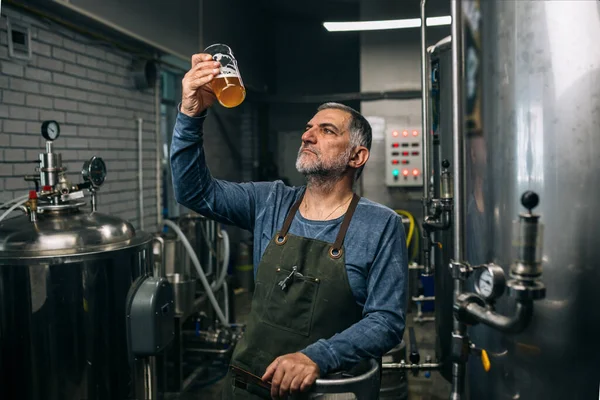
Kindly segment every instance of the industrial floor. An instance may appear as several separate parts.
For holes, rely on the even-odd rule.
[[[436,372],[432,372],[430,378],[426,378],[421,374],[415,378],[412,374],[408,374],[409,390],[409,395],[408,400],[444,400],[448,398],[450,391],[450,384]],[[412,326],[415,328],[415,332],[422,360],[428,355],[434,356],[435,341],[434,322],[415,323],[413,319],[416,315],[416,309],[409,311],[405,336],[405,341],[408,342],[408,328]],[[196,391],[191,391],[181,396],[179,400],[220,399],[220,392],[225,381],[221,380],[208,387],[203,388]],[[245,319],[250,310],[251,296],[248,292],[241,292],[236,294],[235,305],[236,323],[245,323]]]

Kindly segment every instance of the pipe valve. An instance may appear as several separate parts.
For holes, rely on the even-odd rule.
[[[543,299],[545,296],[545,287],[541,280],[542,270],[542,254],[543,226],[539,221],[540,216],[531,212],[539,204],[539,197],[534,191],[527,191],[522,195],[521,200],[523,206],[528,211],[520,214],[518,219],[514,224],[513,240],[516,251],[516,258],[510,268],[510,279],[507,284],[509,296],[519,299],[527,299],[532,300]]]
[[[453,195],[453,189],[454,183],[452,174],[449,170],[450,164],[448,160],[442,160],[442,170],[440,182],[440,194],[442,201],[447,200],[452,200],[454,196]]]

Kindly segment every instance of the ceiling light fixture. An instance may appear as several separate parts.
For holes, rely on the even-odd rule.
[[[421,18],[413,18],[411,19],[385,20],[373,21],[341,22],[326,22],[322,25],[330,32],[355,31],[380,30],[415,28],[421,27]],[[451,25],[451,16],[442,16],[440,17],[428,17],[426,20],[426,26],[436,26]]]

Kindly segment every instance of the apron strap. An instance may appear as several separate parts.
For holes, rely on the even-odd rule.
[[[304,196],[305,190],[297,201],[293,204],[290,210],[287,215],[282,228],[279,234],[275,240],[276,244],[283,245],[287,240],[287,234],[288,232],[294,217],[300,206]]]
[[[342,248],[346,233],[356,208],[361,197],[355,193],[343,220],[335,242],[328,252],[331,258],[337,259],[341,257],[343,253]]]
[[[355,193],[343,220],[335,242],[330,249],[329,254],[331,258],[337,259],[341,257],[343,253],[342,248],[346,233],[360,198],[356,193]],[[304,196],[305,192],[304,192],[295,203],[294,203],[285,219],[282,229],[275,239],[275,244],[282,245],[287,242],[287,234],[288,232],[294,217],[299,208]]]

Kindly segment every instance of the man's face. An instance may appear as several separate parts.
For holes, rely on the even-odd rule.
[[[317,113],[307,124],[304,132],[296,163],[296,167],[299,172],[305,175],[338,176],[346,171],[351,155],[349,124],[351,116],[347,111],[333,109],[325,109]]]

